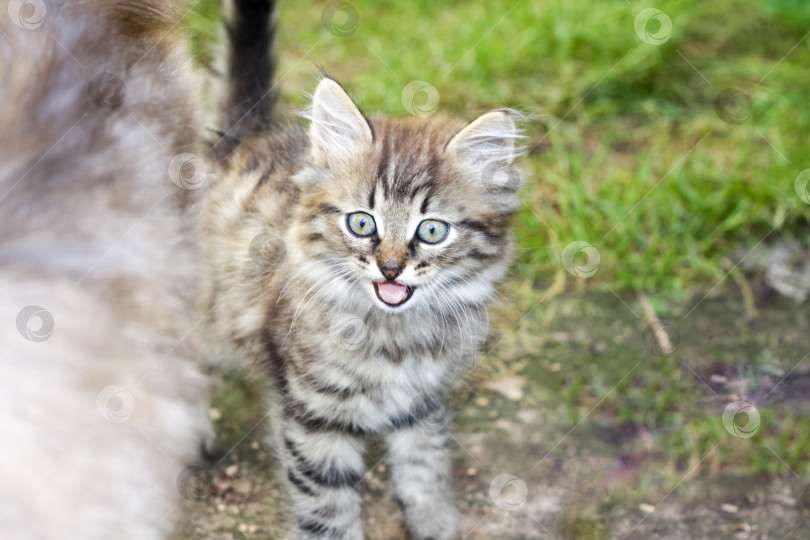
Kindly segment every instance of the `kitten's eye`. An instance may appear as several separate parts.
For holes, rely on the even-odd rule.
[[[444,222],[436,220],[425,220],[418,225],[417,232],[417,236],[424,242],[431,244],[436,244],[442,242],[447,238],[449,231],[449,225]]]
[[[356,212],[347,215],[347,225],[350,231],[357,236],[364,237],[370,236],[376,232],[376,225],[372,216],[363,212]]]

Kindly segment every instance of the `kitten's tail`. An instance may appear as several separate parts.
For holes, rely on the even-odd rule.
[[[220,128],[224,135],[238,139],[272,130],[276,123],[274,108],[277,96],[272,85],[276,64],[273,48],[276,30],[275,0],[231,0],[228,20],[225,26],[227,45],[227,68],[225,97],[221,113]]]

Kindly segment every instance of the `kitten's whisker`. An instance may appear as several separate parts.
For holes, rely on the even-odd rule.
[[[351,270],[348,275],[347,286],[351,287],[360,280],[357,275]],[[344,303],[351,297],[345,294],[340,300],[336,308],[335,313],[342,313]],[[335,293],[341,291],[336,288]],[[340,276],[341,279],[345,276]],[[330,300],[331,302],[331,295]]]
[[[301,297],[296,307],[295,315],[297,315],[306,302],[307,298],[313,290],[317,288],[319,289],[329,284],[330,279],[345,271],[345,269],[330,267],[330,270],[324,275],[317,279]],[[325,281],[325,283],[321,283]]]
[[[439,349],[439,353],[444,352],[444,346],[446,334],[447,326],[447,322],[446,317],[444,313],[441,308],[441,303],[435,293],[429,287],[423,290],[425,290],[432,302],[430,302],[430,307],[434,308],[435,312],[437,313],[442,324],[442,340]]]
[[[319,259],[305,263],[291,278],[289,278],[279,294],[276,304],[278,304],[278,301],[282,298],[297,276],[310,267],[319,263],[332,261],[335,260],[343,260],[343,257],[330,257],[332,258]],[[296,284],[301,279],[303,279],[307,276],[303,275],[299,280],[296,280]]]
[[[316,277],[319,275],[312,276],[312,280],[313,279],[317,278],[314,283],[301,298],[299,301],[299,305],[306,297],[315,285],[325,278],[337,270],[340,270],[340,268],[327,263],[327,269],[326,274],[320,277]],[[301,282],[307,278],[308,274],[305,274],[298,279],[296,284]]]
[[[448,269],[444,272],[448,274],[464,283],[472,286],[474,282],[470,281],[471,275],[464,275],[452,270]],[[472,305],[476,310],[479,316],[479,321],[482,316],[481,310],[482,308],[482,303],[476,302],[471,304],[465,302],[465,305]],[[449,281],[445,280],[439,280],[437,284],[443,287],[452,297],[452,289],[448,288]],[[484,329],[489,327],[489,313],[484,306],[483,317],[485,321]],[[482,341],[487,336],[478,336]],[[476,350],[477,352],[477,346],[473,344]]]
[[[328,280],[321,287],[321,288],[325,286],[329,283],[329,279],[344,271],[343,269],[336,269],[332,268],[325,276],[323,276],[314,283],[301,298],[299,301],[293,316],[292,322],[284,341],[284,344],[292,333],[296,322],[304,306],[304,303],[307,297],[319,284],[325,280]]]
[[[306,273],[311,269],[311,267],[321,262],[319,261],[311,261],[306,263],[289,279],[287,281],[279,294],[279,296],[276,303],[291,289],[293,285],[298,283],[298,282],[306,277]]]
[[[465,317],[467,334],[468,334],[471,349],[470,353],[474,355],[477,349],[475,337],[473,334],[472,324],[468,315],[467,310],[464,309],[465,306],[469,306],[469,304],[460,302],[456,299],[452,297],[449,293],[445,294],[446,287],[438,290],[448,301],[452,302]],[[464,333],[459,320],[459,327],[462,343],[464,342]],[[463,362],[464,354],[463,347],[458,361]]]
[[[352,273],[351,268],[347,265],[340,273],[335,276],[316,291],[312,295],[305,305],[300,309],[305,310],[312,301],[328,286]],[[338,287],[334,287],[334,289],[324,302],[324,304],[329,304],[331,300],[340,290]]]
[[[473,282],[468,279],[474,277],[469,274],[461,274],[449,269],[447,269],[442,272],[450,275],[450,277],[456,279],[465,284],[469,285],[473,285]],[[447,286],[455,284],[454,282],[449,279],[439,279],[437,284],[440,286]]]
[[[456,325],[459,331],[459,336],[461,349],[460,354],[460,358],[463,358],[464,333],[463,328],[461,324],[461,318],[459,312],[454,304],[451,299],[445,294],[441,288],[437,288],[436,291],[439,294],[448,302],[447,306],[453,311],[454,317],[456,321]]]
[[[345,274],[351,270],[348,268],[332,268],[332,270],[313,284],[307,292],[303,295],[293,316],[291,326],[288,332],[288,336],[291,334],[299,317],[310,303],[324,288],[330,284],[337,278]],[[323,280],[327,280],[317,288],[307,302],[307,298],[316,286],[318,286]]]

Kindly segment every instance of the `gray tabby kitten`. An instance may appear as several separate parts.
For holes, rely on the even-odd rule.
[[[193,218],[187,213],[189,192],[174,184],[168,171],[179,153],[196,151],[195,86],[185,49],[173,38],[182,3],[162,0],[101,0],[30,2],[0,0],[0,345],[0,539],[53,540],[166,539],[178,515],[178,475],[197,459],[203,438],[211,436],[207,416],[207,378],[199,361],[184,339],[193,325],[190,283],[196,282]]]
[[[445,540],[456,536],[457,514],[453,504],[447,418],[441,396],[471,363],[486,333],[486,304],[510,263],[513,247],[509,228],[518,203],[515,182],[502,182],[505,167],[511,172],[518,135],[512,110],[489,112],[468,125],[445,117],[397,119],[364,116],[337,82],[324,75],[313,95],[309,130],[281,126],[274,116],[271,82],[273,59],[268,46],[273,35],[272,2],[238,1],[230,25],[230,83],[220,139],[211,147],[215,170],[202,207],[203,274],[201,308],[207,315],[209,342],[226,346],[222,354],[249,359],[266,367],[277,383],[281,402],[274,408],[279,449],[287,474],[296,538],[363,539],[359,485],[365,472],[364,451],[368,438],[382,436],[387,443],[394,495],[403,509],[405,526],[415,539]]]

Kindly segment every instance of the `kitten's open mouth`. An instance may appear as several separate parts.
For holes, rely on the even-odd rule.
[[[390,281],[384,282],[375,282],[373,283],[377,297],[388,306],[393,307],[397,307],[406,303],[412,296],[415,287],[413,287]]]

